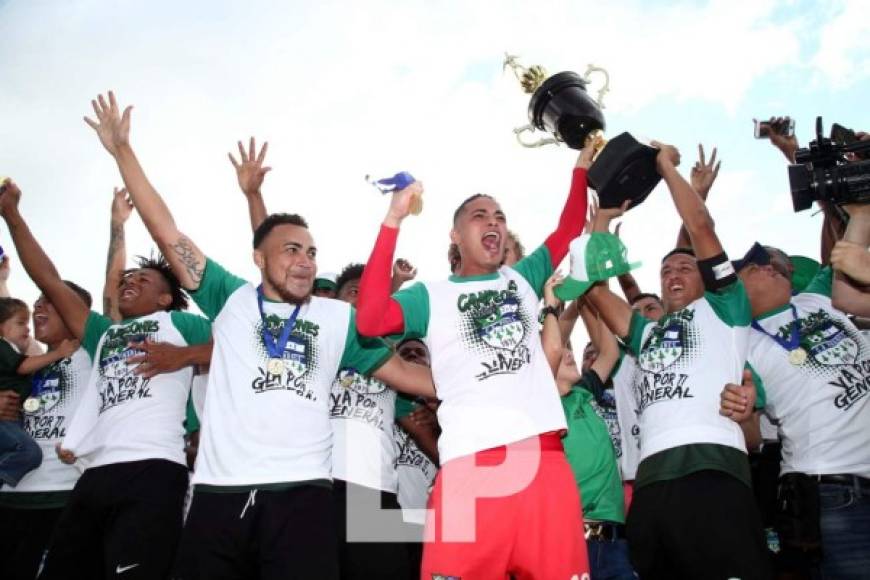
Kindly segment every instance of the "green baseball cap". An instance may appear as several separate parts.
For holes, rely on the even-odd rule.
[[[792,283],[792,288],[795,293],[799,293],[803,291],[810,282],[816,275],[821,267],[819,262],[808,257],[802,256],[789,256],[793,266]]]
[[[554,289],[557,297],[564,301],[572,300],[584,294],[594,283],[624,274],[640,266],[640,262],[629,263],[627,257],[627,251],[621,240],[613,234],[602,232],[594,232],[590,234],[585,234],[573,240],[569,247],[569,251],[571,259],[571,268],[570,273],[561,284]]]
[[[337,290],[336,279],[337,281],[337,274],[329,272],[321,274],[316,277],[314,283],[314,290],[321,289]]]

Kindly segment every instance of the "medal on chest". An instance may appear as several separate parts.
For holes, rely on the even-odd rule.
[[[808,353],[800,344],[799,319],[794,305],[790,304],[793,318],[790,335],[787,339],[775,334],[768,333],[756,320],[752,320],[752,327],[756,330],[768,336],[788,352],[787,358],[789,363],[794,366],[801,366],[808,360]]]
[[[261,320],[263,344],[267,351],[268,357],[267,366],[267,372],[271,375],[282,375],[286,368],[284,358],[284,354],[301,307],[301,304],[296,305],[292,313],[285,321],[279,337],[276,339],[269,329],[263,306],[264,299],[262,285],[257,288],[258,304]]]

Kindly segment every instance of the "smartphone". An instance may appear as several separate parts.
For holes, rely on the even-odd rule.
[[[754,119],[754,137],[757,139],[764,139],[769,138],[772,132],[785,137],[790,137],[794,135],[795,124],[794,119],[784,116],[780,122],[762,121]]]

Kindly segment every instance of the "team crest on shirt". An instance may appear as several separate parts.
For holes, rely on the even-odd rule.
[[[827,319],[805,336],[802,341],[808,346],[808,353],[820,364],[828,366],[836,365],[853,364],[857,360],[860,350],[856,341],[849,337],[841,325],[836,324],[834,320]]]
[[[460,317],[460,334],[465,348],[480,359],[481,371],[475,376],[479,380],[483,380],[499,374],[515,374],[531,361],[531,354],[527,342],[532,333],[532,318],[524,311],[517,284],[514,280],[509,280],[505,290],[488,289],[460,295],[457,301],[457,307]]]
[[[640,367],[647,372],[659,372],[673,365],[683,355],[685,329],[680,319],[673,319],[664,326],[655,326],[643,347],[638,358]]]
[[[128,359],[142,352],[129,346],[133,342],[142,342],[148,339],[153,340],[159,331],[159,321],[151,319],[144,319],[110,327],[106,332],[99,354],[98,371],[99,375],[98,386],[101,402],[100,413],[117,406],[133,401],[151,397],[150,383],[152,379],[139,376],[134,372],[137,365],[128,364]]]
[[[317,336],[319,332],[319,325],[299,318],[295,324],[282,354],[278,370],[270,362],[272,358],[265,347],[262,332],[262,322],[256,325],[254,338],[257,351],[262,359],[258,367],[258,376],[253,379],[251,387],[256,394],[279,390],[289,390],[306,399],[317,400],[315,392],[309,387],[309,380],[317,367]],[[285,321],[276,315],[269,315],[266,319],[268,330],[275,337],[280,336]]]

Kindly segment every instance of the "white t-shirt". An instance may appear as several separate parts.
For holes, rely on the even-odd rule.
[[[717,293],[709,292],[683,309],[663,316],[658,322],[653,322],[633,312],[630,328],[630,350],[636,354],[641,376],[636,383],[635,393],[641,437],[641,461],[658,452],[685,445],[707,443],[724,445],[746,453],[744,436],[738,424],[719,414],[720,394],[726,383],[740,384],[745,363],[749,337],[751,310],[742,282],[738,281]]]
[[[332,473],[334,478],[370,488],[396,493],[397,477],[394,463],[396,452],[393,441],[392,425],[394,421],[396,393],[382,382],[363,375],[350,368],[340,370],[332,386],[329,403],[331,425],[333,430]]]
[[[624,481],[634,480],[640,459],[640,428],[638,421],[637,403],[634,394],[640,374],[636,358],[620,348],[620,360],[619,365],[612,377],[620,435],[620,449],[617,455],[620,467],[621,476]]]
[[[798,366],[790,364],[786,350],[770,337],[757,330],[752,331],[748,361],[762,380],[766,399],[766,412],[777,422],[782,440],[782,473],[797,472],[812,474],[851,474],[870,478],[870,343],[843,313],[831,306],[831,269],[825,267],[804,291],[790,300],[797,312],[801,347],[808,353],[806,361]],[[789,306],[759,318],[758,324],[768,332],[788,340],[794,323],[794,316]]]
[[[442,431],[438,445],[442,464],[455,458],[525,439],[542,433],[566,429],[566,423],[555,382],[543,352],[537,327],[538,292],[552,271],[548,249],[543,246],[511,268],[503,267],[491,275],[461,278],[454,277],[442,282],[418,283],[395,295],[403,310],[406,337],[421,338],[429,349],[437,395],[442,402],[437,412]]]
[[[192,377],[192,367],[147,378],[135,374],[136,364],[129,365],[126,360],[140,352],[130,347],[129,343],[147,340],[183,346],[209,341],[209,322],[202,317],[178,311],[168,312],[160,311],[149,315],[114,323],[107,317],[91,312],[86,325],[83,344],[94,360],[89,382],[82,396],[81,402],[62,444],[64,448],[73,451],[84,469],[102,465],[151,459],[163,459],[186,465],[184,453],[183,426]]]
[[[34,389],[30,395],[40,398],[40,408],[34,412],[23,412],[23,426],[27,432],[40,446],[43,456],[41,465],[24,476],[16,487],[3,486],[2,493],[70,491],[74,486],[81,472],[73,466],[62,463],[56,454],[55,447],[65,436],[89,379],[92,366],[90,357],[84,348],[79,348],[72,356],[60,360],[39,371],[34,378]]]
[[[314,297],[302,305],[282,357],[284,369],[277,375],[269,371],[269,355],[263,339],[263,326],[255,287],[225,270],[212,260],[208,260],[203,280],[192,296],[203,312],[213,320],[214,346],[203,413],[199,449],[194,472],[194,485],[246,487],[331,478],[332,430],[329,417],[329,397],[332,384],[340,368],[351,367],[370,374],[391,355],[382,341],[364,341],[357,336],[352,308],[344,302]],[[295,305],[264,301],[267,329],[275,338],[295,309]]]
[[[398,475],[398,503],[403,508],[403,521],[421,525],[425,523],[425,512],[417,511],[426,509],[431,487],[437,473],[437,467],[431,461],[419,448],[411,436],[396,422],[393,429],[397,450],[395,468]]]

